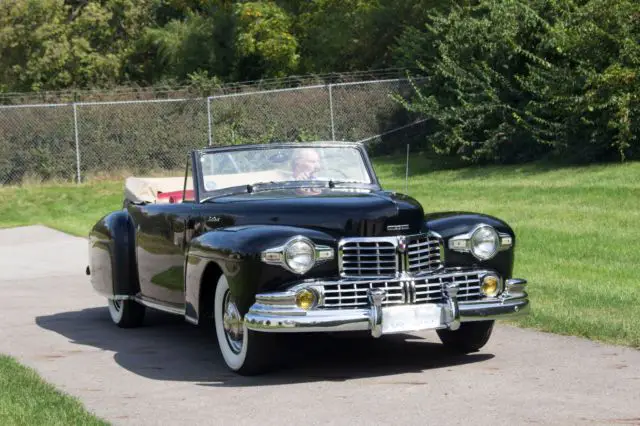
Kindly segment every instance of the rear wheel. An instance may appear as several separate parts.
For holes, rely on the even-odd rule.
[[[221,275],[217,284],[214,299],[214,325],[220,350],[227,367],[240,375],[253,375],[265,372],[274,366],[273,362],[276,349],[275,337],[268,334],[248,330],[239,311],[235,300],[229,289],[226,277]]]
[[[460,353],[465,353],[476,352],[487,343],[491,335],[495,321],[483,321],[462,323],[459,329],[454,331],[445,329],[436,330],[440,339],[445,346],[450,349]]]
[[[113,322],[120,327],[125,328],[130,328],[139,327],[143,323],[145,312],[145,307],[133,300],[122,300],[108,299],[108,306],[110,315]]]

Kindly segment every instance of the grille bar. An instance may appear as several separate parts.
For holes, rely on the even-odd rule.
[[[411,303],[411,304],[438,303],[444,300],[444,289],[447,285],[455,282],[458,286],[458,300],[464,302],[482,298],[480,291],[480,277],[488,271],[472,271],[468,272],[452,272],[437,274],[431,274],[410,279],[398,278],[390,280],[348,280],[324,284],[324,299],[323,309],[344,309],[365,308],[369,306],[368,289],[379,288],[386,290],[386,296],[382,303],[385,306],[397,305]]]
[[[428,271],[435,269],[441,266],[441,249],[439,239],[431,235],[421,235],[409,241],[407,250],[408,262],[408,272],[413,273]]]
[[[402,274],[413,274],[435,270],[441,267],[441,244],[438,238],[430,234],[419,234],[406,236],[346,238],[339,242],[339,262],[340,272],[343,277],[354,277],[361,278],[368,277],[375,278],[383,276],[390,277],[396,277]]]
[[[475,300],[481,297],[480,288],[480,272],[475,271],[473,272],[464,272],[430,276],[415,282],[415,303],[433,302],[438,296],[433,293],[422,294],[423,291],[433,291],[434,288],[439,289],[444,289],[448,284],[456,283],[459,289],[457,299],[461,301]],[[440,299],[443,297],[440,294]]]
[[[347,246],[342,249],[346,251],[347,251],[351,250],[359,252],[366,252],[371,251],[378,252],[381,250],[392,250],[395,248],[393,247],[388,247],[383,245],[381,246],[370,247],[364,246]]]
[[[358,239],[351,241],[342,241],[340,247],[340,262],[341,272],[343,276],[354,276],[358,277],[369,276],[393,276],[398,269],[398,259],[396,253],[396,247],[392,241],[387,239]]]

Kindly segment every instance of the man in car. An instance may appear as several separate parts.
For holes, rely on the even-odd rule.
[[[294,180],[314,180],[316,174],[320,168],[320,156],[316,150],[309,148],[303,149],[296,149],[292,161],[292,172]]]

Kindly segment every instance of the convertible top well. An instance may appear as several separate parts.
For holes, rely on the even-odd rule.
[[[164,177],[160,178],[146,177],[130,177],[126,179],[124,194],[125,199],[132,203],[152,203],[156,204],[178,202],[182,201],[182,194],[185,181],[184,177]],[[192,193],[193,187],[192,179],[188,179],[187,184],[187,191]]]

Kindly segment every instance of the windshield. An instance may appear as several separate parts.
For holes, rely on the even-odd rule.
[[[296,147],[287,146],[276,148],[227,151],[204,153],[201,158],[201,165],[205,191],[212,191],[242,185],[254,185],[260,183],[272,183],[298,181],[319,181],[350,182],[368,184],[372,182],[363,158],[359,150],[353,147],[310,147],[306,146]]]

